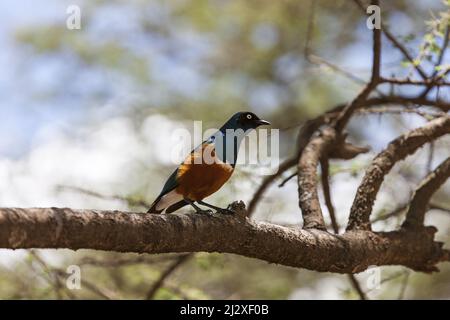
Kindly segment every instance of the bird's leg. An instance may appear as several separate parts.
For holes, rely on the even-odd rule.
[[[183,199],[187,202],[194,208],[196,213],[201,214],[205,214],[209,216],[213,215],[212,214],[212,210],[204,210],[199,207],[192,201],[188,199]]]
[[[216,210],[218,213],[225,214],[232,214],[236,213],[234,211],[229,209],[230,208],[221,208],[207,203],[200,200],[201,201],[196,201],[200,204]]]

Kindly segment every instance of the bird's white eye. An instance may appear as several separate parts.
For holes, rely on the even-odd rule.
[[[252,120],[252,115],[250,114],[249,114],[245,117],[250,120],[251,118]]]

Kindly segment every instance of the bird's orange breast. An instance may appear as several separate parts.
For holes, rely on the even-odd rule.
[[[230,178],[234,168],[231,165],[224,163],[217,158],[215,154],[214,145],[210,144],[204,143],[199,149],[191,153],[180,166],[178,169],[177,178],[178,185],[176,191],[192,201],[199,201],[214,193],[221,188],[226,181]]]

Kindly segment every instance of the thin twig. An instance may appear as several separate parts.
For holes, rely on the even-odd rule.
[[[113,292],[104,288],[101,288],[89,281],[85,280],[83,278],[79,281],[81,281],[81,285],[82,287],[87,289],[93,293],[107,300],[114,300],[118,298],[116,294],[116,293]],[[58,269],[55,269],[55,272],[57,272],[58,276],[64,279],[67,275],[67,273],[62,270]]]
[[[359,296],[360,298],[360,300],[369,300],[366,293],[363,291],[359,282],[356,278],[354,274],[347,274],[347,276],[353,287]]]
[[[426,86],[432,86],[437,84],[440,86],[450,86],[450,82],[437,82],[431,79],[422,81],[420,80],[413,80],[408,78],[406,79],[385,78],[384,79],[383,77],[380,81],[383,83],[389,83],[397,85],[405,85]]]
[[[105,260],[101,260],[90,258],[91,257],[84,258],[80,261],[80,265],[88,265],[98,267],[105,267],[112,268],[121,267],[139,264],[148,264],[163,263],[168,261],[172,261],[182,255],[177,254],[171,255],[154,256],[150,257],[144,256],[139,256],[135,258],[127,258],[119,259],[115,258],[110,260],[109,259]]]
[[[399,294],[397,299],[399,300],[403,300],[405,296],[408,283],[410,276],[410,271],[406,270],[405,274],[404,279],[400,288]]]
[[[446,20],[446,24],[447,24],[443,42],[440,52],[439,56],[434,66],[434,70],[432,75],[430,77],[430,83],[426,86],[425,90],[421,93],[421,96],[426,96],[432,89],[438,80],[439,81],[442,77],[438,75],[439,71],[438,66],[440,66],[442,62],[449,42],[450,34],[450,25],[448,20]],[[439,83],[439,86],[445,85],[443,83]]]
[[[248,215],[250,218],[254,212],[258,203],[261,199],[264,193],[275,180],[292,167],[296,165],[298,159],[292,158],[287,160],[280,164],[278,171],[274,174],[265,177],[253,195],[253,196],[249,203],[248,208]]]
[[[315,11],[316,1],[312,0],[310,2],[310,14],[309,14],[304,51],[304,55],[307,61],[313,64],[319,65],[323,65],[353,81],[356,83],[365,85],[366,81],[365,80],[338,66],[338,65],[332,63],[317,55],[312,53],[311,46],[313,34],[315,19]]]
[[[436,230],[432,226],[412,230],[408,229],[385,232],[359,231],[335,235],[325,231],[283,227],[269,223],[257,222],[246,218],[245,206],[243,202],[235,202],[230,205],[230,209],[235,211],[235,215],[217,215],[213,217],[194,213],[188,214],[150,215],[113,210],[96,210],[65,208],[0,208],[0,247],[12,249],[32,248],[87,249],[135,253],[202,252],[213,252],[230,253],[288,266],[326,272],[347,273],[356,273],[365,270],[368,265],[403,265],[414,270],[433,271],[432,266],[449,258],[447,252],[434,241],[430,234]]]
[[[450,157],[449,157],[441,163],[434,171],[430,172],[415,191],[413,196],[410,202],[403,227],[414,227],[423,226],[425,214],[428,208],[429,202],[433,195],[450,176]]]
[[[415,63],[414,59],[408,51],[396,38],[389,30],[386,25],[382,22],[381,23],[381,29],[382,31],[388,39],[403,55],[411,64],[417,72],[418,72],[422,79],[427,79],[427,75],[426,74],[420,66]],[[366,14],[366,9],[365,7],[360,0],[353,0],[360,9]]]
[[[332,224],[333,230],[337,235],[339,232],[339,228],[336,217],[335,212],[335,211],[331,198],[330,186],[329,181],[329,160],[327,159],[322,159],[320,162],[322,171],[321,178],[324,197],[325,201],[330,217]]]
[[[62,284],[61,279],[65,279],[67,277],[67,273],[65,271],[58,268],[49,266],[34,250],[31,250],[30,253],[43,268],[46,272],[55,276],[56,286],[59,290],[63,288]],[[109,300],[115,299],[116,295],[112,292],[107,291],[109,290],[102,289],[90,282],[83,279],[80,279],[82,287],[86,288],[90,291],[103,298]],[[75,296],[67,290],[65,292],[71,299],[75,299]]]
[[[287,177],[281,181],[281,183],[277,186],[281,188],[282,187],[289,181],[293,178],[297,176],[298,172],[299,171],[295,171],[295,172],[291,174]]]
[[[104,195],[100,193],[75,186],[59,185],[56,186],[57,190],[69,190],[87,195],[98,198],[108,200],[118,200],[126,202],[129,206],[140,206],[148,208],[152,207],[151,206],[151,204],[143,200],[138,200],[134,199],[131,197],[122,196],[118,195]]]
[[[327,208],[332,222],[332,226],[334,233],[339,234],[339,226],[336,219],[335,210],[331,199],[331,195],[329,181],[329,166],[328,159],[323,159],[321,162],[322,173],[321,178],[322,176],[322,184],[324,196]],[[360,284],[356,277],[352,274],[348,274],[347,276],[352,286],[355,290],[359,296],[361,300],[368,300],[366,293],[362,289]]]
[[[427,174],[431,173],[432,169],[432,165],[434,156],[435,144],[433,140],[429,145],[428,156],[426,166],[426,170]]]
[[[62,292],[63,286],[59,277],[53,268],[48,265],[40,256],[35,250],[30,250],[29,252],[30,254],[33,258],[41,267],[48,276],[49,278],[47,279],[50,284],[53,288],[58,299],[61,300],[62,298]],[[76,297],[69,291],[64,292],[66,293],[69,298],[73,299]]]
[[[157,280],[151,287],[147,293],[146,295],[146,299],[148,300],[153,299],[157,291],[164,285],[164,281],[179,267],[189,259],[193,254],[191,253],[180,256],[165,269]]]

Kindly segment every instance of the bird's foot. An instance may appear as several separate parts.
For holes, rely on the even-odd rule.
[[[211,217],[215,216],[214,215],[213,211],[209,209],[199,209],[195,211],[195,213],[205,215]]]
[[[218,213],[226,215],[231,215],[235,214],[235,211],[229,208],[231,207],[229,206],[226,208],[222,208],[217,210]]]

